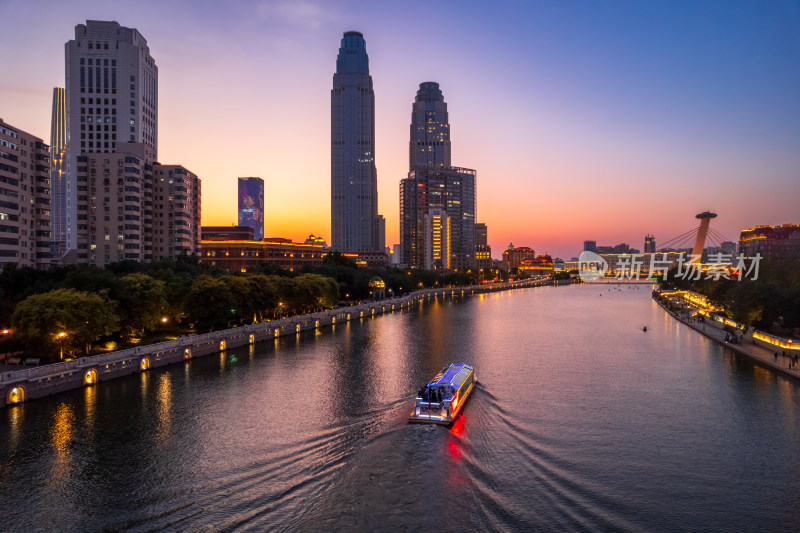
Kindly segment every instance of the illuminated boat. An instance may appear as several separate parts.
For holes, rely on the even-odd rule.
[[[476,380],[473,367],[464,363],[454,363],[445,368],[436,376],[420,391],[415,400],[414,409],[408,418],[410,422],[432,423],[448,425],[455,419],[472,390]]]

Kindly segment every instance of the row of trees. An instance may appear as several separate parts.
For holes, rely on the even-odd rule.
[[[0,288],[5,306],[16,300],[5,324],[11,323],[12,340],[10,349],[22,348],[41,357],[89,353],[97,340],[116,342],[145,337],[165,328],[181,331],[204,331],[252,322],[274,316],[301,313],[335,307],[339,300],[339,287],[334,279],[316,274],[301,274],[293,277],[261,274],[231,275],[217,270],[166,262],[141,269],[147,271],[124,273],[130,269],[118,263],[109,269],[74,268],[66,272],[53,272],[49,278],[39,277],[37,272],[24,269],[14,272],[7,271],[0,275]]]
[[[471,285],[483,279],[506,278],[505,272],[492,269],[443,273],[432,271],[389,268],[380,270],[357,268],[355,263],[335,251],[325,257],[321,266],[306,268],[299,272],[287,272],[273,265],[263,265],[245,274],[233,275],[189,257],[150,263],[126,261],[108,265],[105,269],[83,266],[65,266],[44,271],[7,265],[0,274],[0,326],[11,325],[12,339],[0,340],[0,353],[23,348],[40,357],[88,353],[99,340],[117,343],[164,334],[165,327],[172,332],[207,331],[279,316],[285,316],[336,307],[340,300],[351,302],[373,298],[370,280],[377,276],[385,281],[387,298],[423,288]]]
[[[660,282],[661,287],[696,291],[708,297],[711,302],[720,307],[724,308],[726,316],[740,323],[766,331],[772,331],[779,334],[788,334],[800,327],[800,260],[765,260],[761,262],[757,279],[707,279],[694,280],[678,278],[676,270],[670,271],[665,280]]]

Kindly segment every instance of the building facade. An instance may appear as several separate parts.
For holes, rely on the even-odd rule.
[[[145,162],[142,145],[133,143],[126,145],[120,142],[119,151],[112,153],[87,153],[77,157],[75,170],[76,204],[76,248],[68,253],[63,260],[67,263],[90,264],[101,267],[109,263],[125,260],[144,261],[147,257],[145,253],[146,235],[152,228],[152,214],[145,218],[143,199],[146,190],[152,188],[152,167]]]
[[[65,44],[67,152],[67,178],[63,188],[64,206],[58,205],[57,219],[65,221],[65,245],[68,250],[77,249],[79,220],[77,178],[78,158],[85,154],[101,153],[108,154],[115,152],[119,143],[138,143],[143,145],[145,153],[143,159],[149,162],[157,161],[158,70],[144,38],[137,30],[120,26],[116,21],[91,21],[75,26],[75,38]]]
[[[800,224],[784,224],[779,226],[762,225],[742,230],[739,240],[739,253],[747,257],[754,257],[759,254],[765,259],[783,260],[800,258]]]
[[[644,253],[656,253],[656,246],[655,237],[648,234],[645,236],[644,247]]]
[[[52,236],[53,245],[51,250],[54,258],[61,258],[66,251],[66,160],[67,136],[66,113],[66,93],[64,88],[53,88],[53,96],[51,117],[50,158],[51,208]]]
[[[480,269],[491,268],[492,264],[491,247],[488,243],[488,229],[486,223],[476,223],[474,227],[475,229],[475,254],[476,268]]]
[[[201,240],[254,240],[254,228],[247,226],[201,226]]]
[[[254,236],[255,240],[260,240],[264,238],[264,182],[261,178],[255,177],[240,177],[238,180],[238,226],[248,226],[254,228]]]
[[[450,269],[451,219],[443,209],[431,209],[424,217],[424,233],[425,251],[424,268],[428,270]]]
[[[201,185],[200,179],[193,173],[180,165],[163,165],[156,163],[153,167],[152,239],[146,236],[146,242],[152,240],[152,260],[158,260],[170,257],[200,255]],[[147,198],[145,198],[144,213],[148,214]]]
[[[65,263],[91,264],[102,267],[110,263],[125,260],[147,262],[175,256],[199,254],[200,228],[200,181],[195,175],[179,165],[165,165],[147,163],[146,148],[140,143],[119,143],[114,153],[86,153],[77,158],[77,238],[76,249],[65,256]]]
[[[213,238],[201,240],[201,262],[222,268],[232,273],[252,271],[260,265],[271,264],[290,271],[301,269],[306,266],[322,266],[324,256],[329,251],[321,244],[294,243],[290,239],[268,238],[260,241],[248,240],[226,240]]]
[[[375,160],[375,104],[373,87],[365,41],[361,33],[352,31],[344,33],[337,58],[331,94],[331,245],[334,250],[354,252],[365,251],[384,251],[385,242],[380,238],[385,232],[378,214],[377,175]]]
[[[50,162],[49,148],[41,139],[8,124],[0,118],[0,265],[12,263],[22,266],[41,267],[49,265],[51,261],[51,221]]]
[[[409,171],[419,167],[438,168],[451,166],[451,150],[449,117],[446,104],[438,83],[434,82],[424,82],[419,85],[419,89],[412,105],[412,115],[410,129],[409,158]]]
[[[552,274],[555,270],[555,260],[550,255],[545,253],[538,256],[532,259],[524,259],[517,267],[520,272],[524,272],[530,275],[547,275]]]
[[[401,262],[415,268],[424,268],[425,241],[424,216],[432,210],[441,209],[450,217],[450,268],[456,269],[475,268],[475,224],[476,195],[475,186],[476,172],[471,169],[452,167],[435,168],[419,168],[409,173],[408,178],[402,180],[400,186],[400,222],[402,253]]]
[[[511,242],[507,248],[503,253],[503,268],[508,272],[515,268],[518,268],[526,262],[531,262],[536,259],[536,255],[534,249],[527,247],[515,247]]]

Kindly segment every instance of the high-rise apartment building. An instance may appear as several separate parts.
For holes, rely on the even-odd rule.
[[[200,179],[180,165],[151,164],[145,159],[146,148],[140,143],[119,143],[114,153],[90,153],[79,156],[77,163],[77,239],[75,257],[68,258],[68,262],[87,263],[101,267],[121,260],[150,261],[183,255],[198,255],[200,236]]]
[[[146,242],[146,235],[152,227],[152,205],[146,207],[149,214],[145,214],[144,200],[148,190],[152,190],[152,168],[144,159],[144,146],[136,143],[119,143],[114,153],[87,153],[77,156],[75,171],[76,203],[74,207],[76,214],[75,249],[65,258],[66,262],[103,266],[109,263],[125,260],[143,261],[152,258],[152,250],[146,253],[145,249],[153,245]]]
[[[53,88],[53,95],[51,119],[50,156],[51,211],[52,231],[52,254],[54,258],[61,258],[66,251],[66,149],[67,145],[66,104],[66,94],[64,88]]]
[[[33,267],[48,265],[51,260],[51,233],[49,148],[41,139],[5,123],[0,118],[0,266],[9,263]]]
[[[476,218],[476,170],[451,166],[450,127],[447,106],[437,82],[423,82],[420,86],[412,106],[411,136],[409,148],[409,175],[400,182],[400,211],[401,263],[418,268],[425,268],[426,241],[427,233],[424,227],[424,217],[432,210],[440,209],[446,213],[450,220],[449,268],[476,268],[475,222]]]
[[[119,143],[140,143],[144,149],[143,160],[150,162],[155,161],[157,156],[158,69],[143,36],[135,29],[124,27],[113,21],[91,21],[75,26],[75,39],[65,44],[67,155],[67,176],[64,192],[66,214],[57,213],[55,218],[65,220],[65,240],[67,250],[77,249],[79,223],[77,177],[78,159],[83,154],[103,153],[108,154],[115,152]]]
[[[156,163],[153,167],[153,190],[152,259],[157,260],[185,255],[200,255],[201,225],[201,181],[196,175],[180,165],[163,165]]]
[[[331,94],[331,247],[336,250],[353,252],[364,251],[384,251],[385,242],[381,238],[381,221],[377,209],[377,173],[375,163],[375,107],[373,87],[365,41],[361,32],[344,32],[337,59]]]
[[[583,251],[594,252],[592,253],[597,253],[597,245],[596,241],[592,240],[585,240],[584,243],[583,247]]]
[[[240,177],[238,180],[238,200],[237,204],[238,212],[238,225],[252,227],[254,230],[254,240],[262,240],[264,237],[264,182],[261,178],[255,177]]]

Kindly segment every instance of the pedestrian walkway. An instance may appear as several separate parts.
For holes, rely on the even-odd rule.
[[[777,371],[800,380],[800,363],[792,365],[792,358],[788,356],[783,356],[781,350],[776,347],[777,355],[775,350],[770,350],[757,345],[750,339],[744,338],[738,343],[732,343],[724,341],[729,334],[723,330],[709,324],[681,316],[664,308],[666,312],[682,323],[730,349],[753,360],[760,365]]]

